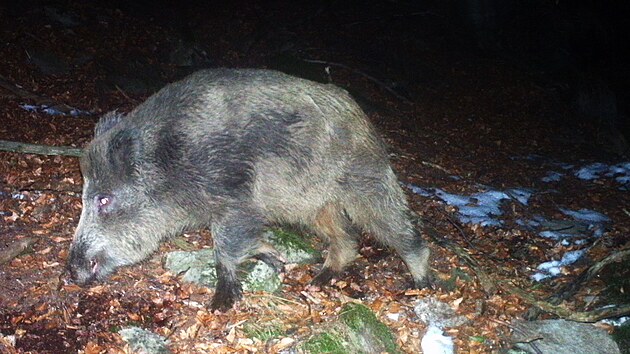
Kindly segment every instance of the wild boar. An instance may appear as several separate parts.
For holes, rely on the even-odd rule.
[[[269,70],[214,69],[201,71],[165,87],[127,114],[108,113],[96,125],[94,139],[86,148],[80,162],[84,180],[81,217],[71,246],[68,265],[73,280],[80,285],[103,279],[118,267],[134,264],[148,257],[162,241],[189,229],[209,228],[213,236],[218,282],[211,309],[227,310],[243,295],[236,274],[237,265],[247,258],[256,257],[278,267],[280,263],[274,249],[260,238],[264,227],[276,224],[297,224],[328,240],[329,250],[321,272],[313,279],[313,284],[326,284],[357,256],[357,240],[364,231],[396,251],[406,263],[418,288],[428,285],[429,250],[412,223],[407,200],[390,165],[384,144],[360,108],[347,92],[335,86],[316,83]]]

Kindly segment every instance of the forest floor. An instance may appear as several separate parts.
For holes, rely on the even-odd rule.
[[[0,249],[18,241],[29,242],[29,248],[0,267],[0,351],[44,353],[82,352],[124,352],[127,347],[116,330],[132,323],[169,338],[172,352],[278,352],[294,338],[310,336],[310,327],[337,315],[343,302],[358,301],[370,307],[393,332],[404,352],[417,352],[426,327],[412,312],[417,299],[434,296],[471,320],[468,324],[444,330],[452,337],[459,352],[491,352],[508,347],[512,320],[521,318],[532,305],[502,284],[509,283],[542,300],[593,264],[616,251],[630,248],[630,197],[621,172],[592,179],[579,179],[580,168],[596,163],[612,166],[625,161],[607,153],[595,141],[596,130],[586,122],[577,124],[569,105],[553,80],[502,59],[482,57],[471,46],[454,39],[444,20],[430,15],[390,18],[384,9],[353,11],[342,8],[297,8],[264,9],[254,6],[203,7],[190,10],[160,9],[172,16],[79,5],[64,7],[5,8],[1,34],[0,101],[0,139],[46,145],[83,147],[90,141],[98,116],[113,109],[126,112],[165,84],[183,76],[193,67],[214,66],[276,68],[326,79],[325,66],[300,59],[328,61],[332,82],[347,89],[357,98],[390,147],[392,162],[404,186],[422,188],[426,193],[407,191],[413,209],[440,236],[466,249],[497,284],[497,292],[486,292],[470,266],[448,248],[432,243],[432,269],[452,287],[407,291],[410,278],[400,258],[369,239],[361,244],[361,256],[336,285],[310,292],[308,284],[320,266],[297,266],[285,273],[283,288],[279,294],[247,293],[237,307],[225,313],[212,313],[205,307],[214,291],[184,283],[163,268],[161,255],[179,246],[166,242],[154,256],[138,265],[121,269],[105,283],[86,289],[68,283],[64,271],[70,243],[81,212],[81,175],[77,158],[0,152]],[[500,206],[499,224],[488,226],[466,222],[457,207],[440,198],[445,192],[466,197],[491,190],[505,191],[514,189],[531,192],[526,204],[506,199]],[[608,304],[613,280],[628,278],[627,270],[617,269],[615,274],[590,281],[562,305],[572,311],[588,311]],[[570,227],[600,228],[581,234],[582,243],[541,236],[543,220],[565,221]],[[576,263],[559,265],[559,273],[540,281],[533,279],[540,265],[576,250],[584,250]],[[251,339],[244,329],[248,323],[282,323],[281,336],[265,341]],[[78,115],[48,114],[41,109],[25,109],[40,104],[63,104],[80,110]],[[197,249],[213,244],[208,231],[188,232],[184,240]],[[565,212],[586,210],[606,215],[605,223],[583,223]],[[186,18],[193,35],[184,32],[174,13]],[[617,292],[629,291],[627,282],[615,285]],[[544,182],[554,171],[562,177]],[[175,56],[184,51],[184,64]],[[545,312],[541,318],[556,317]]]

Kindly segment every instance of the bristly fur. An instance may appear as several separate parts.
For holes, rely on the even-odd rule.
[[[118,267],[141,261],[155,251],[161,241],[189,228],[209,228],[213,233],[219,283],[211,308],[226,310],[242,295],[235,271],[239,263],[253,255],[277,265],[269,246],[261,241],[263,226],[279,223],[298,224],[329,240],[330,249],[322,271],[313,282],[325,284],[356,257],[358,239],[363,231],[369,232],[385,245],[395,250],[407,264],[417,285],[427,286],[429,250],[412,225],[406,198],[390,166],[384,146],[368,119],[348,93],[332,85],[323,85],[273,71],[216,69],[201,71],[165,87],[125,116],[115,112],[105,115],[97,125],[94,138],[81,161],[84,178],[83,209],[69,257],[69,268],[78,284],[104,278]]]

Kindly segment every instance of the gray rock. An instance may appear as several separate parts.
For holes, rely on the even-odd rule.
[[[414,306],[414,311],[420,320],[428,325],[432,325],[439,328],[460,326],[469,322],[469,319],[464,316],[456,315],[455,311],[448,305],[434,298],[423,298]]]
[[[154,333],[138,327],[129,327],[122,329],[118,332],[126,342],[127,342],[134,353],[143,354],[163,354],[170,353],[170,351],[167,347],[168,341],[160,335]]]
[[[593,326],[589,324],[562,320],[544,320],[540,321],[516,321],[511,324],[514,328],[511,339],[514,344],[515,349],[521,350],[527,353],[571,354],[584,353],[594,354],[598,353],[607,354],[613,354],[620,353],[618,346],[608,334],[602,329]],[[538,352],[534,347],[538,348]]]
[[[316,334],[297,346],[305,353],[343,353],[354,354],[377,353],[388,353],[393,354],[402,353],[396,342],[396,338],[390,329],[376,317],[370,309],[364,305],[352,303],[346,303],[342,309],[338,319],[321,325],[312,329]]]
[[[197,251],[177,251],[171,252],[166,255],[164,265],[166,269],[176,274],[182,274],[182,280],[188,282],[194,283],[213,288],[216,286],[217,279],[215,268],[214,249],[204,249]],[[274,292],[280,288],[281,284],[281,280],[279,276],[272,267],[261,261],[244,263],[243,266],[244,274],[246,274],[243,280],[243,289],[247,291],[259,291]]]

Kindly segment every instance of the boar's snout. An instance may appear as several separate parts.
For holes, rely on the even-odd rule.
[[[70,273],[71,278],[74,283],[81,286],[87,285],[95,281],[104,279],[111,271],[107,256],[103,250],[90,255],[87,248],[84,244],[77,244],[71,247],[67,268]]]

